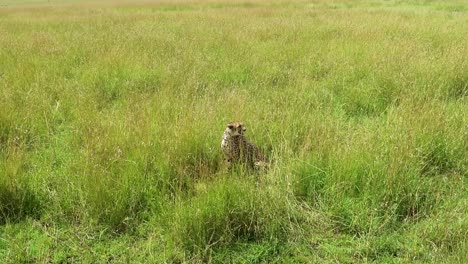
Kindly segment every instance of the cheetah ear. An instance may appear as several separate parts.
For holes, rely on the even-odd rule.
[[[246,131],[246,128],[244,127],[241,129],[244,131]]]

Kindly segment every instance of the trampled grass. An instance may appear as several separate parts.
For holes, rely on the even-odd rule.
[[[468,194],[466,184],[468,168],[468,4],[463,1],[259,1],[197,1],[158,2],[0,1],[0,263],[128,262],[301,263],[419,263],[433,262],[466,263],[468,259]],[[219,145],[225,125],[234,119],[245,122],[248,137],[262,148],[273,164],[265,175],[225,166]]]

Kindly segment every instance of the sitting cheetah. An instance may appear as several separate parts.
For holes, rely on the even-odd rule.
[[[230,122],[227,126],[224,132],[221,144],[221,147],[223,151],[229,166],[230,167],[232,163],[236,163],[239,162],[244,164],[251,168],[259,169],[264,168],[268,166],[264,156],[259,149],[259,148],[245,138],[244,133],[246,130],[242,122]]]

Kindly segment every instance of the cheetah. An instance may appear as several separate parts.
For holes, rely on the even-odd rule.
[[[242,122],[230,122],[227,126],[224,132],[221,144],[221,147],[224,154],[229,168],[234,163],[241,163],[245,165],[250,168],[257,169],[264,169],[268,167],[268,165],[263,154],[261,152],[259,148],[252,143],[248,141],[244,135],[244,133],[246,130]]]

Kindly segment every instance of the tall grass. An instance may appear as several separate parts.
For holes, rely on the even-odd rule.
[[[466,261],[468,229],[467,205],[468,137],[468,48],[467,5],[461,1],[349,1],[327,2],[250,1],[243,3],[182,1],[173,3],[44,3],[0,6],[0,258],[8,262],[94,262],[135,260],[161,262],[413,262]],[[240,119],[247,125],[247,136],[264,150],[273,166],[265,175],[226,167],[219,146],[225,124]]]

